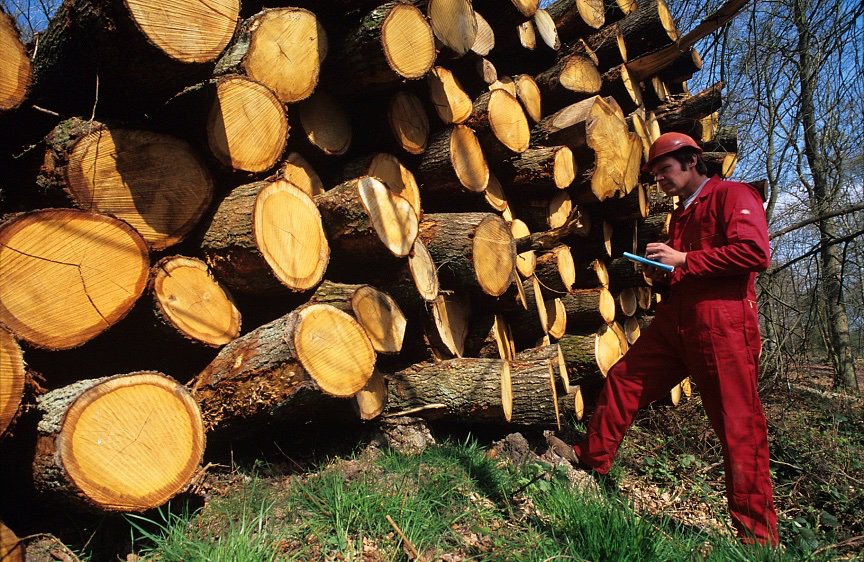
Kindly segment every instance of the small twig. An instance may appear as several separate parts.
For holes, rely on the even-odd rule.
[[[99,76],[98,71],[96,75],[95,93],[93,106],[90,121],[91,125],[95,118],[95,114],[99,99],[99,91],[100,87],[99,80]]]
[[[385,515],[386,520],[400,537],[402,539],[404,546],[408,549],[415,560],[422,562],[424,560],[415,547],[403,532],[400,528],[389,515]]]
[[[30,106],[34,109],[34,110],[45,113],[49,115],[57,117],[61,117],[61,115],[55,111],[44,108],[41,107],[34,104]]]
[[[427,404],[429,405],[420,406],[402,411],[384,414],[380,417],[397,417],[414,413],[425,410],[432,409],[438,409],[447,408],[447,405],[442,403]]]
[[[511,498],[513,498],[520,493],[526,489],[531,485],[550,472],[551,469],[546,469],[541,472],[537,474],[533,477],[525,484],[521,486],[517,489],[511,493]]]
[[[839,547],[848,546],[854,545],[864,541],[864,535],[858,535],[837,543],[825,546],[815,550],[811,554],[811,556],[814,556],[828,550],[835,549]]]

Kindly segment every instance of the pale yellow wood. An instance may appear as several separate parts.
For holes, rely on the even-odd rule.
[[[30,84],[32,70],[30,60],[11,17],[4,13],[0,12],[0,52],[2,56],[0,60],[0,111],[15,109],[25,100]]]
[[[512,78],[508,76],[502,76],[497,80],[493,83],[489,85],[488,90],[490,91],[498,89],[502,89],[506,91],[516,98],[517,94],[516,83]]]
[[[411,250],[416,239],[418,231],[418,216],[408,200],[392,192],[379,179],[369,176],[358,179],[358,186],[359,194],[373,227],[384,245],[397,257],[407,256]]]
[[[567,192],[562,191],[555,194],[548,203],[548,226],[551,228],[557,228],[563,226],[569,218],[573,208],[572,200]]]
[[[358,414],[361,420],[368,421],[376,418],[385,410],[387,394],[385,379],[381,372],[376,369],[365,386],[353,396],[357,407]]]
[[[0,520],[0,561],[5,562],[24,562],[26,555],[26,543],[20,540],[18,536]]]
[[[463,55],[469,51],[476,42],[479,27],[470,0],[429,0],[427,7],[427,14],[432,29],[436,38],[458,55]]]
[[[624,316],[628,317],[632,317],[635,313],[638,307],[638,302],[635,288],[628,287],[623,289],[622,289],[618,296],[619,307]]]
[[[599,92],[602,85],[602,79],[595,63],[588,58],[578,55],[573,55],[567,59],[558,77],[559,84],[568,90],[578,93],[585,93],[589,94]]]
[[[388,153],[378,153],[373,158],[366,173],[381,180],[391,192],[402,197],[408,201],[418,218],[422,214],[420,190],[413,174],[398,158]]]
[[[623,327],[628,344],[632,346],[639,337],[641,333],[641,329],[638,320],[634,315],[626,319]]]
[[[539,87],[533,77],[527,74],[520,74],[514,78],[516,89],[516,95],[524,108],[526,114],[535,123],[539,121],[542,117],[542,99]]]
[[[426,76],[430,99],[435,110],[439,117],[445,124],[462,123],[471,115],[473,104],[471,99],[451,71],[442,66],[435,66]]]
[[[241,315],[231,296],[213,276],[206,264],[198,259],[181,256],[173,256],[162,260],[158,263],[152,281],[154,299],[163,316],[185,336],[212,346],[224,345],[239,335],[241,324]]]
[[[428,302],[435,301],[439,294],[439,282],[437,274],[437,268],[431,255],[423,242],[419,239],[415,241],[411,254],[408,256],[408,264],[418,292],[422,299]]]
[[[521,14],[527,18],[531,17],[538,9],[540,4],[540,0],[511,0],[512,3]],[[510,9],[508,6],[501,6],[501,9]]]
[[[224,49],[235,31],[240,8],[240,0],[213,0],[205,2],[190,2],[186,0],[125,0],[124,2],[133,20],[151,42],[171,57],[183,62],[207,62],[215,59]]]
[[[212,200],[213,184],[209,171],[200,160],[192,146],[182,140],[162,134],[139,130],[101,128],[77,140],[70,152],[66,174],[67,186],[78,206],[84,209],[111,215],[126,221],[138,231],[153,249],[160,250],[178,243],[196,226]]]
[[[436,53],[434,42],[433,31],[420,10],[409,4],[396,4],[382,23],[381,36],[382,48],[390,66],[396,73],[405,78],[412,79],[420,78],[427,73],[435,61]]]
[[[495,45],[495,36],[492,28],[484,17],[477,11],[474,12],[477,28],[475,39],[473,44],[470,50],[475,53],[484,57],[491,52]]]
[[[682,390],[683,395],[689,398],[692,394],[692,390],[691,381],[690,377],[686,377],[681,381],[680,386]]]
[[[546,46],[556,51],[560,48],[561,44],[554,21],[548,12],[544,9],[538,9],[533,15],[533,22],[537,32],[540,36]]]
[[[488,295],[499,296],[503,294],[514,279],[516,258],[514,242],[508,224],[497,216],[491,215],[480,223],[475,231],[472,247],[472,254],[475,272],[481,287]]]
[[[512,377],[509,359],[502,362],[501,373],[501,400],[502,408],[505,420],[509,423],[512,419],[513,398],[512,389]]]
[[[282,103],[298,102],[309,97],[318,85],[319,72],[328,52],[328,42],[326,32],[313,12],[297,7],[267,9],[257,18],[251,31],[248,52],[242,63],[248,76],[269,87]]]
[[[296,152],[291,152],[283,163],[280,172],[281,177],[298,188],[311,197],[321,194],[325,191],[322,181],[315,170],[303,156]]]
[[[484,156],[479,142],[473,130],[463,125],[455,125],[451,132],[449,146],[452,164],[461,185],[470,191],[481,192],[487,187],[490,174],[489,167]]]
[[[22,401],[26,375],[22,350],[10,332],[0,326],[0,437],[2,437],[10,426],[11,422],[15,419]]]
[[[69,407],[56,440],[57,460],[70,480],[95,504],[118,511],[140,511],[162,505],[187,485],[200,463],[204,448],[204,433],[200,410],[188,391],[174,380],[155,372],[142,372],[111,378],[86,390]]]
[[[606,377],[610,368],[617,362],[624,353],[620,345],[620,341],[617,335],[609,325],[603,325],[599,329],[595,338],[595,355],[598,366],[602,375]]]
[[[391,130],[398,144],[409,154],[421,154],[426,150],[429,134],[429,123],[422,101],[411,92],[400,90],[394,94],[390,101],[388,112],[388,122]]]
[[[277,180],[263,187],[256,198],[253,214],[253,229],[257,247],[279,281],[293,290],[304,290],[312,288],[320,282],[329,261],[330,251],[318,209],[313,200],[300,189],[284,180]]]
[[[407,323],[406,318],[397,304],[389,295],[370,286],[364,285],[355,292],[351,300],[352,308],[355,316],[363,327],[372,345],[376,352],[393,354],[401,351]]]
[[[517,254],[516,267],[519,274],[524,278],[531,277],[534,273],[536,262],[536,253],[532,250]],[[511,233],[515,239],[530,236],[531,232],[525,223],[518,219],[514,219],[511,224]]]
[[[565,146],[561,146],[555,151],[553,172],[555,185],[560,189],[565,189],[571,185],[576,177],[577,166],[571,149]]]
[[[464,353],[464,346],[468,331],[469,324],[470,306],[464,297],[452,294],[440,294],[436,299],[431,308],[431,313],[434,326],[441,341],[445,346],[447,351],[454,357],[462,357]]]
[[[327,155],[341,155],[347,152],[352,140],[352,131],[350,119],[342,105],[329,93],[319,88],[313,95],[299,104],[299,119],[309,142]]]
[[[506,195],[500,182],[496,176],[490,171],[489,177],[484,194],[486,200],[492,208],[500,212],[504,212],[508,206]]]
[[[575,413],[577,421],[581,421],[584,416],[584,401],[580,386],[577,385],[573,393],[573,396],[575,408]]]
[[[531,20],[528,20],[518,25],[516,31],[518,35],[520,43],[525,49],[530,51],[535,49],[537,43],[535,26]]]
[[[142,237],[127,224],[112,217],[78,210],[50,209],[19,215],[0,228],[0,321],[19,338],[39,347],[54,349],[65,349],[80,345],[109,328],[123,318],[144,290],[149,270],[149,259],[146,244]]]
[[[682,394],[682,390],[680,384],[673,386],[670,392],[670,398],[672,405],[677,407],[680,402]]]
[[[268,88],[244,77],[234,76],[219,81],[215,100],[210,110],[207,125],[208,144],[213,155],[224,165],[234,169],[252,172],[261,172],[269,169],[275,164],[285,148],[289,129],[288,120],[281,102]]]
[[[302,309],[298,314],[297,325],[294,331],[293,344],[300,362],[323,391],[334,396],[348,397],[352,396],[364,387],[372,375],[376,358],[374,349],[362,326],[351,316],[329,305],[321,304],[313,304]]]
[[[557,298],[545,301],[546,313],[549,320],[548,333],[550,337],[557,339],[561,338],[566,332],[567,319],[565,308],[560,298]]]

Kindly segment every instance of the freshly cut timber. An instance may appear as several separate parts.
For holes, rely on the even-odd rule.
[[[350,397],[364,387],[373,373],[376,357],[373,346],[363,327],[350,315],[330,305],[313,303],[302,307],[289,315],[286,321],[286,332],[283,339],[315,382],[325,393],[339,397]]]
[[[342,183],[315,198],[332,248],[348,261],[367,260],[387,255],[405,258],[410,252],[418,233],[418,216],[408,200],[394,193],[380,180],[371,176],[362,176]]]
[[[573,286],[578,289],[594,288],[609,285],[609,276],[606,264],[602,259],[590,259],[575,263],[576,275],[576,280]]]
[[[412,172],[400,162],[396,156],[388,153],[375,153],[350,160],[342,168],[340,181],[342,181],[366,175],[374,177],[382,181],[391,192],[408,200],[418,217],[422,214],[419,188]]]
[[[6,111],[17,108],[26,97],[30,87],[32,69],[30,60],[13,19],[0,9],[0,53],[4,53],[0,62],[0,111]]]
[[[728,178],[733,174],[738,162],[738,154],[722,152],[703,152],[702,156],[708,170],[709,176],[717,175],[723,178]]]
[[[209,148],[211,152],[221,164],[231,169],[253,172],[262,172],[274,166],[282,154],[287,142],[289,127],[288,120],[281,102],[266,86],[242,76],[228,76],[219,79],[216,86],[216,95],[208,115],[206,128]]]
[[[641,333],[641,328],[639,323],[639,319],[635,316],[629,316],[624,322],[623,327],[628,344],[632,346],[639,337]]]
[[[575,103],[583,99],[597,94],[600,90],[602,83],[601,76],[595,63],[586,56],[576,54],[563,57],[554,65],[542,73],[536,76],[535,81],[540,90],[544,108],[547,114],[557,111],[568,105]]]
[[[369,285],[345,284],[326,281],[319,285],[309,302],[330,305],[354,317],[364,329],[375,351],[379,353],[397,353],[401,350],[406,326],[406,319],[398,305],[389,295]]]
[[[311,198],[298,188],[284,180],[270,182],[257,182],[237,187],[224,198],[217,208],[202,238],[201,249],[207,263],[216,273],[218,278],[234,291],[253,294],[277,294],[286,288],[296,292],[306,291],[320,283],[329,260],[330,251],[319,212]]]
[[[299,120],[309,143],[328,156],[344,154],[351,145],[352,137],[352,131],[350,119],[340,103],[329,93],[319,88],[311,97],[298,104]]]
[[[509,203],[515,215],[525,222],[529,229],[535,232],[542,232],[564,226],[571,215],[574,206],[568,193],[562,190],[556,190],[555,194],[544,196],[540,194],[509,199]]]
[[[411,4],[393,1],[379,6],[365,16],[359,24],[345,39],[338,57],[341,67],[350,71],[350,79],[340,76],[339,87],[353,91],[368,91],[397,84],[403,79],[420,79],[431,69],[436,57],[433,30],[420,10]]]
[[[530,130],[524,111],[516,96],[502,89],[494,89],[483,94],[475,100],[471,115],[464,123],[476,132],[485,149],[490,149],[494,146],[502,145],[510,151],[517,153],[521,153],[528,149],[530,138]]]
[[[102,511],[140,512],[160,506],[187,487],[198,469],[203,455],[205,440],[201,411],[186,388],[169,377],[153,370],[80,381],[40,396],[37,406],[42,415],[38,428],[39,434],[33,466],[34,482],[38,490],[60,495],[70,501]]]
[[[723,82],[718,82],[695,95],[678,99],[656,109],[655,114],[660,129],[664,131],[677,131],[688,132],[693,130],[696,122],[720,109],[722,105],[722,94]]]
[[[540,8],[533,15],[532,20],[537,33],[540,37],[545,45],[556,52],[561,47],[561,42],[553,19],[549,13],[544,9]]]
[[[580,421],[583,419],[585,410],[582,392],[580,385],[576,385],[570,388],[569,393],[558,395],[558,405],[560,416],[565,419],[573,419]]]
[[[207,78],[212,71],[215,60],[228,44],[236,28],[240,6],[239,0],[190,3],[185,0],[127,0],[123,2],[108,2],[101,0],[76,0],[62,4],[43,33],[34,56],[34,93],[39,103],[67,115],[90,114],[97,100],[100,115],[143,116],[185,87]]]
[[[354,399],[358,416],[362,420],[366,421],[374,419],[382,414],[386,405],[387,392],[385,379],[383,374],[376,369],[364,388],[363,388],[354,395]]]
[[[459,56],[466,54],[476,43],[480,25],[474,11],[470,0],[428,0],[426,11],[434,36],[443,44]]]
[[[549,325],[548,334],[551,338],[557,339],[563,336],[566,332],[567,320],[566,311],[559,297],[549,300],[544,301]]]
[[[515,355],[515,344],[508,324],[503,314],[481,313],[472,315],[469,323],[468,332],[464,346],[464,355],[471,357],[498,358],[506,360],[512,359]]]
[[[544,191],[565,189],[572,184],[576,176],[576,166],[571,149],[566,146],[542,147],[530,148],[523,152],[505,160],[498,164],[498,176],[508,187],[508,191],[518,190],[523,193],[539,194]]]
[[[484,57],[491,52],[495,45],[495,38],[494,31],[484,17],[479,12],[474,12],[477,25],[477,31],[475,40],[470,49],[471,52]]]
[[[662,241],[668,238],[671,219],[671,211],[660,211],[652,213],[637,225],[637,253],[645,251],[648,243]],[[664,197],[667,201],[671,203],[671,198]]]
[[[507,199],[502,186],[499,180],[494,174],[490,172],[489,180],[486,188],[484,192],[484,197],[489,206],[495,210],[501,212],[507,221],[508,220],[506,214],[509,210]]]
[[[659,72],[658,77],[665,82],[683,82],[689,80],[698,71],[702,68],[703,62],[698,52],[694,48],[689,48],[683,52],[669,65]]]
[[[180,256],[170,256],[161,259],[153,268],[150,278],[149,287],[154,299],[156,315],[164,325],[168,326],[187,339],[214,347],[218,347],[226,344],[239,335],[241,324],[241,315],[231,296],[214,277],[205,263],[195,258]]]
[[[443,420],[467,423],[500,423],[508,420],[521,425],[557,425],[556,408],[548,402],[555,393],[549,360],[505,362],[499,359],[475,358],[457,358],[439,362],[419,363],[392,374],[386,374],[388,392],[385,416],[411,415],[433,420]]]
[[[521,361],[531,361],[541,359],[548,359],[552,365],[556,389],[565,394],[570,392],[571,389],[565,361],[560,347],[556,344],[550,344],[527,349],[519,353],[515,358]]]
[[[411,154],[422,154],[427,148],[430,127],[427,114],[420,99],[411,92],[400,90],[391,97],[388,108],[387,118],[390,129],[399,147]]]
[[[312,166],[302,155],[297,152],[291,152],[281,165],[279,171],[279,177],[280,177],[298,188],[311,197],[314,197],[324,192],[324,186],[319,176],[316,171]]]
[[[557,297],[566,294],[572,289],[576,279],[576,272],[573,258],[569,246],[561,245],[550,251],[542,253],[537,257],[535,271],[534,273],[538,280],[546,299]]]
[[[518,307],[514,311],[504,313],[509,325],[517,348],[521,350],[534,346],[547,335],[549,327],[549,320],[540,284],[537,278],[532,276],[521,283],[525,302],[525,308]]]
[[[416,172],[420,182],[423,195],[432,197],[439,196],[445,198],[464,191],[478,193],[486,189],[490,175],[488,166],[480,144],[474,131],[465,125],[459,124],[438,132],[431,140],[418,165]]]
[[[645,54],[658,50],[671,44],[679,38],[679,34],[672,16],[664,0],[638,0],[637,9],[625,16],[618,24],[622,36],[626,46],[628,59],[634,59]]]
[[[587,330],[594,330],[598,325],[614,321],[615,315],[615,300],[608,288],[602,287],[591,289],[576,289],[565,295],[559,297],[567,313],[567,326],[571,333],[583,333]]]
[[[25,542],[21,540],[18,536],[0,520],[0,559],[4,562],[24,562],[26,555],[26,547]]]
[[[514,240],[507,224],[499,216],[488,213],[443,213],[439,214],[426,214],[420,223],[419,236],[440,268],[439,274],[443,276],[444,283],[470,290],[479,290],[487,295],[500,296],[506,291],[513,279],[516,256]]]
[[[440,119],[446,124],[462,123],[471,115],[473,107],[472,100],[465,91],[454,74],[448,69],[442,66],[435,66],[426,76],[430,100]]]
[[[520,253],[530,250],[550,250],[559,245],[563,239],[572,235],[586,236],[591,228],[591,221],[590,216],[577,206],[571,210],[571,214],[566,219],[562,226],[553,229],[519,237],[516,241],[517,251]]]
[[[433,356],[438,359],[446,359],[463,356],[465,344],[469,329],[470,305],[468,298],[461,294],[455,293],[440,293],[429,307],[430,311],[427,324],[426,333]]]
[[[317,86],[321,67],[327,55],[328,43],[326,32],[313,12],[297,7],[283,7],[263,10],[245,21],[240,27],[231,44],[222,56],[216,66],[215,74],[244,74],[270,89],[282,103],[298,102],[310,96]]]
[[[623,355],[617,335],[605,323],[594,333],[587,335],[565,335],[557,342],[562,352],[567,366],[567,370],[571,383],[582,384],[586,382],[597,382],[600,378],[605,378],[609,370],[618,360]]]
[[[601,94],[613,97],[620,107],[625,115],[629,114],[643,106],[642,93],[639,83],[632,78],[625,64],[621,64],[609,70],[602,75],[602,79]]]
[[[536,255],[534,250],[528,250],[517,254],[516,267],[519,274],[524,278],[530,277],[534,274],[534,270],[536,266]],[[514,219],[511,223],[511,233],[515,239],[529,236],[532,234],[524,222],[518,219]]]
[[[0,227],[0,322],[12,331],[15,336],[37,347],[49,349],[69,349],[83,344],[117,323],[128,313],[145,288],[149,269],[149,257],[146,244],[142,237],[126,223],[109,216],[74,209],[46,209],[17,215]]]
[[[213,185],[210,173],[187,142],[162,134],[139,130],[110,127],[100,123],[73,118],[59,124],[46,139],[47,147],[38,184],[45,189],[63,189],[78,208],[114,216],[125,221],[137,230],[154,250],[162,250],[179,242],[197,225],[211,202]]]
[[[605,0],[556,0],[547,6],[546,10],[552,18],[557,28],[558,34],[562,41],[568,42],[576,38],[582,37],[594,32],[603,26],[605,22]]]
[[[540,4],[539,0],[511,0],[510,2],[504,1],[500,2],[496,0],[473,0],[472,4],[476,10],[483,14],[486,20],[491,24],[494,29],[499,29],[510,24],[516,25],[532,18],[538,9]]]
[[[638,221],[647,218],[649,212],[647,191],[645,185],[637,183],[635,187],[628,193],[621,197],[606,199],[601,206],[603,217],[618,224],[634,220]]]
[[[6,435],[7,430],[11,427],[18,416],[23,397],[26,379],[26,370],[22,351],[12,334],[0,326],[0,438]]]
[[[522,105],[527,116],[535,123],[539,122],[542,117],[542,112],[545,101],[539,88],[534,78],[527,74],[521,74],[514,77],[514,81],[516,86],[516,96]]]
[[[631,161],[633,142],[620,109],[608,103],[601,97],[595,96],[569,106],[542,120],[532,131],[532,144],[545,146],[566,145],[572,149],[592,195],[601,202],[621,191],[629,191],[627,184],[636,182],[637,178],[632,176],[633,165]],[[581,165],[580,154],[588,154],[588,165]]]
[[[583,261],[597,257],[612,257],[612,239],[615,228],[610,221],[600,220],[597,218],[591,218],[591,229],[578,241],[571,244],[571,249],[576,260]]]
[[[629,319],[634,315],[638,307],[637,296],[635,288],[631,287],[628,287],[621,290],[618,295],[617,299],[621,313]]]

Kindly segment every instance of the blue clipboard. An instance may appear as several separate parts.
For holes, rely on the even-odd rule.
[[[633,261],[650,266],[669,272],[674,271],[674,266],[669,265],[656,261],[652,260],[627,252],[623,252],[624,257]]]

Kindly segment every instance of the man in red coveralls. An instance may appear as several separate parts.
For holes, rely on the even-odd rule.
[[[696,382],[709,419],[722,444],[728,504],[734,526],[743,542],[778,545],[777,519],[772,497],[766,419],[756,390],[761,346],[754,284],[755,272],[765,270],[770,263],[767,223],[760,195],[749,185],[707,177],[701,149],[691,137],[676,132],[661,135],[650,148],[647,166],[667,196],[679,196],[679,206],[673,214],[667,243],[648,243],[646,257],[675,267],[672,273],[646,266],[646,272],[658,287],[667,283],[670,291],[658,305],[654,319],[626,355],[611,369],[588,426],[586,438],[572,447],[580,465],[606,475],[621,442],[638,409],[665,396],[687,374]],[[553,447],[560,451],[561,440],[551,437]],[[567,447],[565,456],[575,461]]]

